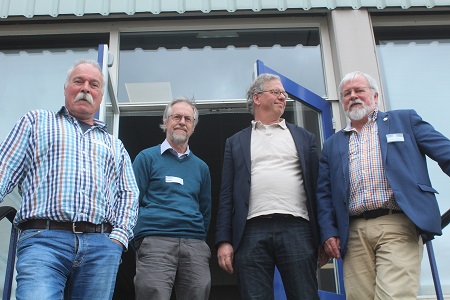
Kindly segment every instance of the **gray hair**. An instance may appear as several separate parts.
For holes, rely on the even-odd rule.
[[[102,78],[101,79],[102,87],[103,87],[105,83],[103,74],[102,69],[98,62],[94,60],[90,59],[81,59],[75,62],[75,63],[67,72],[66,80],[64,86],[65,88],[69,84],[70,76],[71,76],[74,69],[78,66],[82,64],[88,64],[93,66],[98,69],[100,73]]]
[[[280,77],[277,75],[265,73],[263,73],[258,76],[253,82],[248,89],[246,94],[246,98],[247,102],[246,101],[248,111],[252,114],[254,114],[254,106],[253,95],[256,94],[261,93],[265,88],[265,84],[270,81],[275,80],[281,81]]]
[[[377,83],[374,78],[367,74],[359,71],[355,71],[347,74],[343,77],[338,87],[339,94],[339,98],[342,103],[342,99],[343,101],[342,87],[349,82],[354,80],[355,78],[360,76],[365,78],[368,84],[368,87],[372,90],[372,94],[379,93],[379,89]]]
[[[194,113],[194,129],[197,124],[199,119],[199,113],[196,107],[194,98],[191,100],[185,97],[174,98],[170,103],[167,104],[163,114],[163,124],[160,124],[160,127],[165,133],[166,129],[166,124],[171,114],[172,116],[172,106],[178,103],[185,103],[189,104],[192,108]]]

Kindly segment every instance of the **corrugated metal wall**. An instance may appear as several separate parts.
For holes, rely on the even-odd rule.
[[[450,6],[450,0],[0,0],[0,18],[4,19],[15,16],[23,16],[30,19],[36,16],[46,16],[57,17],[62,15],[83,16],[90,14],[97,14],[105,16],[118,13],[132,15],[139,13],[146,13],[158,14],[166,12],[175,12],[181,14],[188,12],[199,12],[208,13],[214,11],[234,12],[241,10],[247,10],[256,12],[264,10],[275,10],[284,11],[290,9],[301,9],[305,10],[316,9],[324,9],[349,8],[353,9],[366,8],[373,8],[377,9],[394,8],[408,9],[416,7],[430,9],[437,7]]]

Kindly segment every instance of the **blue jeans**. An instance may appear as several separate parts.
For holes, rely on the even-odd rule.
[[[274,299],[274,290],[273,285],[275,264],[281,275],[287,299],[318,299],[317,266],[317,250],[314,245],[310,223],[306,219],[292,217],[284,218],[265,218],[259,217],[247,221],[240,246],[235,254],[235,263],[239,286],[242,300],[270,300]]]
[[[17,278],[16,300],[39,299],[112,299],[114,290],[115,282],[123,248],[109,239],[109,234],[91,233],[75,234],[69,231],[59,230],[52,230],[30,229],[21,232],[18,243],[17,252]]]

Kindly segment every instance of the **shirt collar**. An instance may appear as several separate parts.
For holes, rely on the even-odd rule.
[[[107,124],[97,119],[94,119],[94,126],[99,127],[99,128],[104,130],[105,132],[107,129]],[[71,115],[65,106],[61,106],[63,107],[58,111],[58,114],[60,114],[64,116],[69,117],[69,116],[74,119],[77,119]]]
[[[286,124],[285,119],[281,118],[280,119],[279,121],[268,125],[262,124],[262,122],[261,121],[257,121],[253,120],[251,122],[252,129],[254,130],[257,128],[273,126],[274,127],[278,127],[278,126],[282,128],[283,129],[287,129],[287,128]]]
[[[183,158],[189,155],[190,153],[190,149],[188,144],[186,151],[186,152],[181,154],[177,152],[177,151],[173,149],[167,140],[166,138],[163,143],[161,145],[161,156],[164,152],[169,151],[173,154],[179,158]]]
[[[378,115],[378,109],[376,109],[371,113],[370,113],[368,117],[368,122],[366,123],[375,122],[376,122]],[[354,130],[354,129],[351,125],[351,120],[348,120],[346,127],[343,130],[343,131],[348,132],[350,132]]]

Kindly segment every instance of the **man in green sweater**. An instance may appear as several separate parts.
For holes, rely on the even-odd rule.
[[[162,144],[140,151],[133,164],[133,168],[140,192],[138,221],[135,228],[136,258],[136,270],[135,283],[136,299],[144,299],[169,300],[174,286],[177,300],[190,299],[208,299],[211,285],[209,263],[211,252],[205,241],[211,218],[211,181],[209,167],[189,150],[188,142],[198,121],[198,111],[194,103],[185,98],[178,98],[168,104],[164,112],[162,128],[166,133],[166,139]]]

